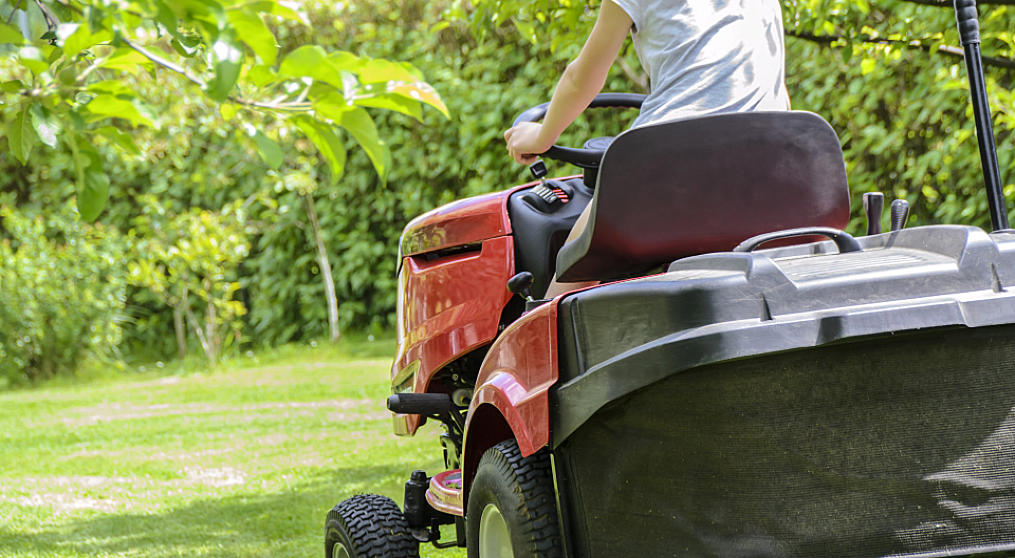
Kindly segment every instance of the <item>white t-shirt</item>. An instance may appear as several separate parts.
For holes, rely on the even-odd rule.
[[[718,113],[763,110],[789,110],[789,99],[784,85],[785,63],[782,16],[779,0],[603,0],[616,2],[633,20],[632,38],[643,67],[649,75],[651,90],[633,126],[639,126],[683,117]]]

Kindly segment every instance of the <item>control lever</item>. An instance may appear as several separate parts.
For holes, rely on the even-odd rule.
[[[863,195],[863,205],[867,220],[867,236],[881,234],[881,225],[884,206],[884,195],[880,192],[868,192]]]
[[[527,271],[522,271],[510,278],[507,283],[507,290],[513,294],[522,296],[526,302],[532,302],[533,298],[531,292],[531,287],[534,281],[534,277],[532,273]]]
[[[891,231],[898,231],[904,228],[909,218],[910,208],[908,201],[901,199],[896,199],[891,203],[890,215]]]
[[[545,213],[556,211],[561,205],[569,202],[570,196],[565,189],[559,187],[561,183],[554,180],[546,181],[547,170],[543,161],[538,160],[529,166],[530,174],[541,183],[533,188],[522,197],[532,206]]]
[[[508,290],[513,294],[522,296],[525,301],[525,308],[524,312],[526,313],[540,306],[548,301],[548,299],[534,299],[531,290],[534,281],[534,277],[531,272],[526,271],[522,271],[510,278],[507,283]]]
[[[529,170],[533,177],[545,185],[545,176],[547,176],[548,172],[544,162],[541,160],[537,160],[529,166]]]

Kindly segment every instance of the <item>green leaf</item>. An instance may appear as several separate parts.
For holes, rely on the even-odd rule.
[[[49,67],[49,63],[46,57],[39,48],[32,46],[26,46],[19,49],[18,57],[21,64],[37,75],[42,74],[47,71]]]
[[[51,116],[48,111],[40,106],[34,105],[31,111],[31,120],[34,130],[42,143],[50,147],[56,147],[61,128],[59,121]]]
[[[159,0],[155,0],[154,3],[157,11],[154,19],[164,27],[166,31],[174,37],[178,36],[178,23],[176,15],[166,2]]]
[[[359,106],[378,108],[390,110],[411,116],[418,121],[422,121],[422,107],[421,103],[413,99],[404,97],[400,95],[386,94],[380,94],[367,97],[356,98],[355,104]]]
[[[228,19],[235,29],[240,39],[267,65],[272,66],[276,63],[278,51],[277,39],[258,14],[234,9],[227,12]]]
[[[11,80],[0,83],[0,91],[7,93],[16,93],[24,89],[25,87],[24,83],[19,80]]]
[[[139,53],[129,48],[125,47],[116,50],[113,55],[102,63],[99,67],[124,71],[134,74],[144,69],[152,67],[152,62]]]
[[[388,171],[391,165],[391,155],[386,143],[380,138],[375,123],[365,109],[356,108],[343,114],[340,125],[352,135],[367,153],[382,180],[386,181]]]
[[[111,31],[102,29],[92,34],[90,26],[86,23],[78,26],[75,31],[64,39],[63,50],[65,55],[72,58],[82,51],[101,43],[106,43],[113,40],[113,35]],[[59,26],[63,29],[67,24]]]
[[[248,69],[246,73],[246,80],[250,83],[258,87],[264,87],[279,80],[278,74],[271,68],[262,64],[258,64]]]
[[[139,109],[132,100],[128,100],[125,96],[117,96],[106,94],[95,97],[86,106],[89,112],[99,119],[107,117],[123,118],[131,122],[135,127],[141,125],[155,127],[154,123],[146,116]]]
[[[9,148],[18,160],[23,164],[27,164],[31,153],[34,147],[36,138],[35,132],[32,127],[29,107],[26,106],[14,119],[9,125],[7,131],[7,136]]]
[[[207,83],[206,93],[213,99],[220,102],[227,99],[239,78],[242,67],[243,52],[236,44],[233,37],[229,35],[222,35],[211,47],[212,62],[215,70],[215,77]]]
[[[224,102],[219,105],[219,112],[223,120],[230,121],[236,117],[237,111],[236,107],[233,103]]]
[[[184,9],[183,15],[176,13],[182,19],[190,18],[212,24],[218,24],[225,20],[225,12],[223,6],[218,2],[214,0],[175,0],[170,4],[177,4]]]
[[[181,34],[177,37],[174,37],[170,42],[171,47],[180,55],[188,58],[192,58],[200,52],[200,47],[201,42],[199,37],[189,37]]]
[[[94,221],[105,207],[108,198],[109,188],[109,180],[106,174],[102,158],[99,152],[89,140],[83,136],[78,136],[69,142],[72,150],[77,178],[77,206],[82,219],[86,221]]]
[[[382,181],[386,181],[387,173],[391,163],[390,151],[387,146],[379,136],[375,123],[364,108],[354,107],[349,107],[339,95],[331,95],[314,102],[314,107],[317,112],[341,126],[351,134],[366,152]]]
[[[250,11],[260,12],[302,23],[307,24],[307,22],[303,15],[296,11],[275,1],[257,1],[241,5],[240,8]]]
[[[112,126],[105,126],[95,130],[95,132],[101,135],[124,151],[131,155],[140,156],[142,153],[134,141],[132,136]]]
[[[395,62],[382,59],[370,59],[362,61],[359,67],[355,69],[362,83],[373,83],[393,81],[415,82],[420,81],[421,77],[420,72],[408,64]]]
[[[298,48],[287,55],[281,64],[278,72],[280,76],[290,78],[300,78],[307,77],[330,84],[338,88],[342,87],[340,72],[328,58],[323,48],[316,45],[307,45]]]
[[[15,26],[4,23],[0,23],[0,44],[12,44],[16,46],[24,45],[25,41],[24,37],[19,29]]]
[[[77,200],[77,206],[82,220],[89,222],[96,220],[106,206],[109,192],[109,179],[101,168],[96,170],[91,164],[84,172],[84,180],[79,185]]]
[[[876,69],[877,61],[872,58],[865,57],[861,62],[861,75],[866,75],[872,73]]]
[[[396,83],[389,83],[387,88],[388,92],[397,95],[425,103],[435,108],[447,118],[450,118],[447,108],[434,88],[425,82]]]
[[[133,90],[126,86],[122,80],[105,80],[89,84],[86,90],[101,94],[103,93],[116,96],[133,96]]]
[[[299,114],[291,119],[314,144],[325,159],[331,170],[332,183],[336,183],[344,171],[346,156],[345,150],[340,139],[334,132],[331,127],[311,117]]]
[[[319,91],[313,89],[311,93],[324,93],[324,95],[313,99],[313,108],[318,115],[331,120],[336,124],[340,124],[343,114],[355,108],[353,105],[348,104],[342,95],[332,90],[326,91],[327,88],[323,88]]]
[[[259,154],[269,167],[276,170],[281,167],[283,160],[283,153],[279,145],[273,140],[259,130],[254,130],[253,136],[257,145]]]

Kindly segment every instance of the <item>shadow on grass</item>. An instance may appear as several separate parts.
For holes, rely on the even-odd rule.
[[[243,556],[316,556],[322,552],[324,516],[338,502],[356,493],[399,486],[394,480],[409,475],[402,465],[387,465],[333,470],[294,485],[291,490],[272,494],[239,494],[193,502],[185,506],[154,514],[122,513],[75,519],[31,533],[13,532],[0,524],[0,556],[36,555],[49,556],[79,555],[98,556],[127,554],[151,557],[188,556],[238,557]]]

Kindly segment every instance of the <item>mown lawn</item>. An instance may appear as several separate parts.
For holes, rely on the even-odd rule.
[[[323,518],[332,505],[355,493],[383,493],[401,502],[402,485],[412,469],[422,467],[432,473],[440,470],[440,453],[434,429],[408,440],[391,435],[390,416],[384,407],[393,342],[385,341],[345,342],[337,347],[289,349],[257,359],[247,358],[210,373],[138,373],[117,379],[0,393],[0,557],[76,557],[115,556],[315,557],[323,555]],[[465,557],[462,550],[438,551],[427,545],[420,550],[425,557]]]

